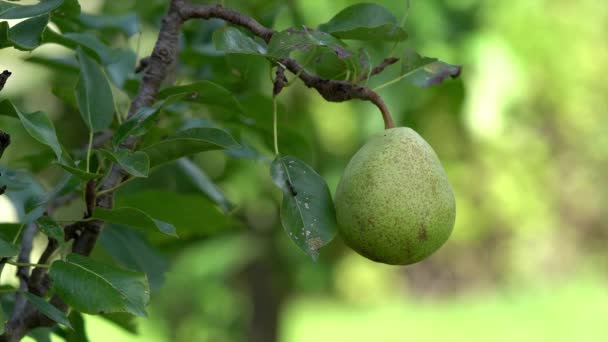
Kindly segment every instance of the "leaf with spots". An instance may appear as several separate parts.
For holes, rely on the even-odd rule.
[[[238,29],[233,27],[227,27],[216,30],[213,35],[213,41],[217,50],[230,54],[243,54],[264,56],[267,52],[267,47],[265,42],[258,38],[252,38],[246,35]]]
[[[316,260],[320,249],[329,243],[335,237],[337,225],[334,206],[328,186],[320,175],[312,168],[297,158],[277,156],[271,166],[271,173],[273,181],[283,191],[283,199],[281,207],[281,222],[288,235],[296,245]]]
[[[447,77],[456,78],[460,75],[462,67],[458,65],[453,65],[440,61],[435,58],[425,57],[420,55],[411,49],[407,49],[402,60],[401,71],[402,76],[401,77],[406,79],[413,84],[420,87],[426,87],[442,83]]]

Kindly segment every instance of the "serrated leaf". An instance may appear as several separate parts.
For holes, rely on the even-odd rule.
[[[408,81],[417,86],[422,87],[426,87],[439,84],[449,77],[454,78],[459,77],[462,67],[458,65],[453,65],[440,61],[435,58],[431,58],[422,56],[410,49],[406,50],[404,58],[402,60],[402,74]]]
[[[43,299],[29,292],[24,292],[24,294],[29,301],[44,315],[50,319],[58,323],[62,324],[71,329],[73,329],[65,313],[61,311],[51,304]]]
[[[237,113],[245,112],[242,106],[230,91],[220,85],[210,81],[199,81],[188,85],[168,87],[160,91],[157,99],[162,99],[179,94],[185,94],[184,99],[188,101],[221,108],[230,110]]]
[[[115,29],[119,30],[129,37],[140,31],[138,18],[136,14],[116,15],[94,15],[83,13],[77,18],[80,23],[88,28],[97,30],[104,29]]]
[[[131,135],[139,136],[145,134],[155,123],[157,114],[165,107],[174,103],[182,99],[188,93],[182,93],[180,94],[175,94],[158,101],[150,107],[144,107],[120,126],[116,131],[113,137],[112,142],[115,147],[117,147],[127,138]]]
[[[42,34],[45,29],[49,19],[48,14],[42,15],[25,20],[15,25],[8,30],[8,38],[16,49],[23,50],[32,50],[39,46],[42,42]]]
[[[62,4],[64,0],[48,0],[46,1],[42,1],[37,4],[31,5],[21,5],[10,3],[4,2],[0,3],[0,19],[16,19],[27,18],[37,16],[48,13],[53,10],[57,8]]]
[[[49,273],[53,283],[53,289],[68,305],[81,312],[91,314],[96,314],[114,312],[128,312],[140,316],[146,316],[145,307],[149,300],[149,286],[146,276],[142,273],[125,270],[93,260],[77,254],[70,254],[65,261],[57,260],[51,266]]]
[[[84,181],[88,181],[94,179],[100,178],[104,174],[96,173],[92,173],[78,167],[79,166],[67,165],[69,164],[62,162],[58,162],[60,163],[54,163],[80,179]]]
[[[50,238],[55,239],[59,244],[63,244],[65,241],[64,234],[64,230],[62,226],[61,226],[51,218],[48,216],[42,216],[36,220],[36,224],[37,224],[40,231],[41,231]]]
[[[96,208],[92,217],[116,224],[121,224],[134,227],[146,229],[156,229],[165,234],[172,236],[177,237],[175,228],[172,224],[152,218],[152,217],[140,209],[129,207],[123,207],[107,210],[109,209]]]
[[[132,152],[128,150],[124,149],[119,149],[115,151],[103,150],[100,151],[103,153],[110,159],[121,166],[125,171],[132,175],[136,177],[148,177],[149,170],[150,166],[150,161],[148,156],[145,152],[139,151]]]
[[[339,58],[347,58],[353,55],[347,48],[346,44],[330,34],[305,27],[300,29],[292,28],[275,33],[270,40],[268,46],[268,55],[277,58],[282,58],[289,57],[292,51],[298,50],[305,51],[310,51],[315,47],[319,46],[331,49]]]
[[[42,112],[26,113],[21,113],[10,100],[5,100],[0,103],[0,115],[5,115],[18,117],[28,134],[38,141],[50,147],[55,154],[58,160],[62,160],[63,153],[62,148],[57,138],[55,128],[52,122],[49,118],[46,113]]]
[[[238,29],[233,27],[228,26],[217,30],[213,34],[213,41],[216,49],[226,53],[256,55],[265,56],[267,52],[267,47],[265,41],[257,40],[248,36]]]
[[[226,132],[220,129],[212,128],[194,128],[180,131],[164,140],[149,146],[142,150],[150,156],[150,167],[154,167],[186,156],[205,151],[214,150],[227,149],[237,147],[238,143]]]
[[[402,41],[407,39],[407,33],[398,25],[397,20],[390,11],[380,5],[369,3],[360,3],[345,8],[336,15],[328,22],[320,25],[318,30],[330,33],[336,37],[344,39],[384,41]]]
[[[0,257],[4,258],[7,257],[12,257],[16,256],[19,252],[19,246],[16,245],[12,243],[6,241],[2,239],[0,239]]]
[[[75,89],[78,106],[82,117],[91,132],[99,132],[109,127],[113,120],[114,114],[114,102],[111,89],[107,79],[98,64],[79,48],[76,51],[80,66],[80,75]]]
[[[286,157],[278,156],[271,165],[271,173],[273,181],[283,192],[283,200],[281,206],[281,222],[288,235],[295,244],[315,260],[317,259],[320,249],[329,243],[335,236],[337,226],[334,205],[327,185],[321,176],[309,166],[296,158],[288,156]]]
[[[180,168],[195,186],[222,209],[226,213],[230,212],[234,208],[234,204],[231,203],[219,187],[216,186],[206,173],[190,160],[186,158],[182,158],[178,160],[178,165]]]

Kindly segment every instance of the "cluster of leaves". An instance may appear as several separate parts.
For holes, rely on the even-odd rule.
[[[0,2],[0,19],[23,19],[11,28],[6,21],[0,22],[0,47],[31,51],[44,44],[58,44],[73,50],[73,55],[66,58],[30,57],[27,61],[75,75],[76,81],[71,94],[60,98],[77,110],[88,131],[89,143],[85,151],[65,148],[48,114],[42,111],[26,113],[10,100],[0,101],[0,114],[19,120],[29,135],[52,151],[52,163],[40,167],[63,173],[56,185],[47,192],[36,179],[35,171],[1,169],[0,184],[8,184],[7,194],[23,203],[19,224],[2,224],[0,232],[0,257],[6,260],[19,255],[23,228],[34,223],[42,233],[62,245],[48,271],[52,282],[51,294],[58,294],[74,311],[69,317],[42,298],[30,293],[25,296],[44,315],[69,328],[77,329],[81,320],[76,312],[99,314],[124,326],[126,320],[109,314],[122,313],[143,316],[151,291],[160,286],[163,271],[155,264],[158,254],[147,238],[158,239],[159,233],[171,238],[192,233],[179,227],[194,226],[175,209],[193,208],[188,215],[201,212],[208,222],[227,227],[238,225],[237,219],[229,218],[234,206],[201,169],[187,157],[205,151],[220,150],[230,157],[270,162],[270,107],[258,110],[223,86],[207,80],[163,88],[153,105],[127,118],[116,109],[116,93],[133,98],[142,77],[135,74],[136,54],[128,48],[112,47],[109,43],[116,34],[129,37],[140,31],[137,15],[109,16],[82,13],[77,0],[48,0],[35,5]],[[301,62],[308,71],[334,79],[338,78],[354,82],[372,71],[369,55],[364,49],[353,49],[343,40],[398,42],[405,40],[407,35],[394,16],[383,7],[372,4],[358,4],[345,9],[317,29],[298,27],[276,32],[268,43],[233,26],[217,27],[212,37],[215,54],[256,56],[277,66],[282,58],[292,57]],[[102,220],[111,224],[102,235],[101,244],[111,258],[104,260],[69,253],[71,247],[65,240],[63,225],[46,209],[57,199],[84,192],[87,185],[101,185],[115,163],[130,175],[125,182],[149,177],[168,163],[177,166],[206,200],[154,190],[133,195],[118,195],[114,209],[95,208],[84,220]],[[314,258],[335,237],[336,225],[333,204],[327,184],[315,170],[297,157],[277,155],[270,165],[272,179],[282,191],[281,221],[289,236],[298,247]],[[420,86],[435,84],[459,72],[460,68],[407,51],[403,57],[401,76]],[[3,308],[10,312],[11,301],[3,301],[0,311],[0,333],[4,327]],[[140,139],[135,149],[126,149],[124,144],[132,136]],[[111,138],[94,145],[92,140],[109,132]],[[193,49],[184,50],[185,61]],[[49,27],[51,21],[59,30]]]

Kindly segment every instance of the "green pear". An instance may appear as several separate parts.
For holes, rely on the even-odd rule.
[[[346,244],[360,254],[374,261],[396,265],[405,265],[415,263],[424,259],[440,248],[448,239],[452,231],[455,220],[455,199],[446,174],[435,152],[427,142],[410,128],[399,127],[385,130],[373,136],[351,159],[345,170],[336,192],[335,203],[339,232]]]

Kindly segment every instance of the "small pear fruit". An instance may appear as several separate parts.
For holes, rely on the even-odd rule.
[[[429,144],[412,129],[404,127],[386,129],[375,135],[362,147],[354,155],[347,166],[335,193],[335,203],[339,232],[346,244],[360,254],[374,261],[396,265],[408,265],[422,260],[438,250],[448,239],[452,231],[455,220],[455,198],[445,172],[436,154]]]

